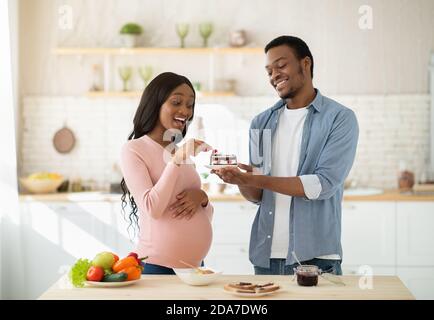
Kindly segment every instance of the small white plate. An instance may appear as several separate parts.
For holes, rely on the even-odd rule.
[[[271,292],[255,293],[244,293],[227,290],[226,288],[223,288],[225,292],[236,296],[253,298],[260,297],[261,297],[274,294],[283,291],[283,290],[280,286],[280,288],[276,290]]]
[[[237,165],[235,164],[224,164],[222,165],[205,165],[206,168],[213,169],[218,169],[228,167],[237,167]]]
[[[139,279],[135,280],[126,281],[116,282],[102,282],[90,281],[86,281],[85,283],[90,286],[101,287],[120,287],[127,286],[131,285],[140,281],[142,279]]]

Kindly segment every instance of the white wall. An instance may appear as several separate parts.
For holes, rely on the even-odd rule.
[[[9,6],[9,1],[0,1],[0,70],[0,101],[1,105],[0,112],[0,144],[2,148],[2,155],[0,158],[0,299],[19,298],[19,292],[23,290],[23,282],[20,276],[22,273],[20,233],[19,225],[20,216],[19,212],[16,175],[17,171],[16,156],[14,108],[14,90],[13,86],[14,82],[12,63],[15,59],[12,43],[14,31],[9,28],[14,25],[13,17],[9,25],[9,18],[16,16],[16,5]]]
[[[431,149],[430,156],[430,168],[431,172],[434,172],[434,51],[431,56],[430,71],[430,89],[431,101],[431,105],[430,114],[431,112],[430,121],[430,151]]]
[[[181,0],[160,1],[142,0],[70,0],[66,1],[48,0],[20,0],[21,77],[23,94],[66,95],[79,94],[87,90],[90,85],[91,64],[102,60],[86,57],[81,60],[71,57],[59,57],[51,54],[52,47],[61,46],[115,46],[119,44],[118,31],[122,23],[132,20],[143,25],[145,33],[141,40],[145,46],[177,46],[179,42],[175,32],[175,22],[188,21],[192,24],[190,33],[187,37],[187,46],[199,46],[200,42],[197,25],[200,21],[211,20],[215,25],[215,32],[210,39],[210,45],[226,45],[229,31],[238,28],[246,28],[254,45],[262,47],[277,35],[292,34],[304,38],[312,50],[316,65],[315,80],[318,87],[328,95],[357,94],[428,93],[428,67],[430,51],[434,50],[434,1],[428,0],[304,0],[246,0],[224,1]],[[261,95],[272,94],[265,76],[262,56],[240,62],[237,58],[230,59],[230,65],[221,62],[216,76],[237,78],[240,85],[240,92],[245,95]],[[208,60],[193,59],[182,60],[165,57],[149,58],[136,58],[136,64],[152,63],[157,71],[172,70],[184,73],[197,81],[207,78],[201,70]],[[373,12],[373,29],[361,30],[359,26],[359,8],[363,5],[371,5]],[[66,28],[58,22],[64,15],[59,14],[59,8],[63,5],[70,5],[72,16],[72,28]],[[118,59],[117,63],[127,63],[126,60]]]

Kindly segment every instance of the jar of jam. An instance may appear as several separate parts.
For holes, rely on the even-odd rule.
[[[415,173],[405,170],[401,172],[400,173],[398,180],[398,185],[400,190],[411,190],[414,185],[415,181],[414,174]]]
[[[298,268],[294,268],[294,272],[296,276],[298,285],[303,286],[316,286],[318,283],[318,277],[321,272],[321,271],[317,266],[313,265],[302,265],[296,267]]]

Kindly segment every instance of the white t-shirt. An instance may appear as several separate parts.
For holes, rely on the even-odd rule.
[[[304,123],[308,112],[308,108],[292,109],[285,107],[280,114],[273,142],[272,159],[272,176],[281,177],[290,177],[297,176]],[[287,258],[289,246],[289,230],[290,208],[292,197],[285,194],[275,193],[275,212],[272,243],[271,250],[271,258]],[[310,175],[303,179],[301,178],[307,197],[313,199],[317,198],[321,191],[321,186],[318,177]],[[340,259],[338,254],[316,257],[324,259]]]

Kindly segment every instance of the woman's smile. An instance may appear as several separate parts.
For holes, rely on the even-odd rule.
[[[180,116],[176,116],[175,115],[174,120],[175,127],[182,129],[185,127],[187,121],[187,117]]]

